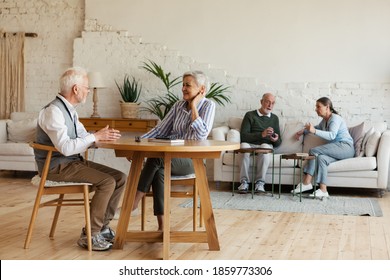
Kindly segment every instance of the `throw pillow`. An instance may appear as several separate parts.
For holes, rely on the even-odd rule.
[[[7,124],[8,140],[12,142],[23,143],[33,142],[35,140],[37,124],[37,119],[24,119],[26,120],[14,121],[10,120],[12,121],[7,122]]]
[[[315,147],[323,145],[330,142],[318,136],[311,133],[309,133],[304,136],[303,145],[303,152],[305,153],[309,153],[310,149]]]
[[[235,142],[240,143],[240,133],[239,131],[235,129],[232,129],[228,131],[227,136],[227,141],[231,142]]]
[[[348,128],[350,134],[353,139],[354,143],[355,153],[355,157],[359,156],[364,135],[364,122],[362,122],[362,123],[356,126]]]
[[[371,157],[376,155],[380,140],[381,134],[379,131],[375,131],[368,139],[365,148],[365,153],[364,153],[366,157]]]
[[[241,125],[243,118],[241,117],[230,117],[228,121],[228,124],[229,128],[238,130],[239,131],[240,131]]]
[[[292,153],[301,152],[302,150],[302,139],[298,140],[295,139],[295,136],[296,132],[302,129],[304,125],[302,122],[287,122],[284,126],[283,128],[281,125],[280,130],[282,142],[280,146],[275,148],[275,152],[278,154],[288,154]]]
[[[365,153],[365,147],[367,142],[369,138],[374,132],[375,131],[373,127],[369,129],[365,134],[363,138],[363,139],[359,155],[359,157],[363,157]]]

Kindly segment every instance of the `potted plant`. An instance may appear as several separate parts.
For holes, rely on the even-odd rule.
[[[121,104],[120,102],[121,108],[122,118],[138,118],[139,105],[138,100],[140,96],[142,90],[142,86],[135,78],[130,76],[126,74],[123,80],[123,84],[118,84],[116,80],[115,82],[121,95],[122,99]]]
[[[142,108],[152,114],[156,115],[161,121],[171,108],[175,102],[179,100],[178,96],[172,92],[172,88],[177,85],[181,83],[181,76],[175,78],[171,78],[171,72],[165,73],[161,66],[150,60],[148,62],[144,62],[141,67],[152,74],[158,78],[163,82],[165,86],[167,91],[166,95],[154,97],[146,102],[147,106]],[[206,98],[212,99],[218,104],[223,106],[226,103],[230,103],[230,97],[224,94],[228,91],[229,87],[216,83],[211,83],[210,89],[206,95]]]

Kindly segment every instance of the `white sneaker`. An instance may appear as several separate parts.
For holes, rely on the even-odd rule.
[[[257,181],[255,184],[255,192],[265,192],[265,191],[264,187],[265,183],[261,181]]]
[[[328,198],[329,196],[328,192],[324,192],[320,189],[317,189],[316,191],[309,195],[309,197],[317,198],[321,198],[321,199],[325,197]]]
[[[241,193],[246,193],[248,191],[249,185],[246,181],[242,181],[241,185],[238,187],[238,191]]]
[[[113,218],[114,220],[118,220],[120,215],[121,209],[121,207],[118,207]],[[135,209],[131,212],[131,216],[137,216],[139,215],[139,211],[137,207],[136,209]]]
[[[302,192],[308,191],[313,189],[313,187],[311,183],[310,183],[306,185],[302,183],[299,183],[294,190],[291,191],[291,193],[300,193],[301,191],[300,189],[302,185]]]

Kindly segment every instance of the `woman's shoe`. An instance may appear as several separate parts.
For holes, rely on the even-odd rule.
[[[320,189],[317,189],[316,191],[309,195],[310,197],[315,198],[321,198],[321,199],[325,197],[328,198],[329,196],[328,192],[324,192]]]
[[[291,191],[291,193],[300,193],[301,191],[301,185],[302,187],[302,192],[308,191],[313,189],[313,187],[311,183],[310,183],[306,185],[302,183],[299,183],[296,188]]]

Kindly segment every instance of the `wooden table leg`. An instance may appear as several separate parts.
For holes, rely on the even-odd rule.
[[[123,202],[117,228],[115,240],[113,247],[115,249],[123,249],[124,243],[126,236],[131,214],[138,185],[139,180],[139,176],[141,172],[144,156],[142,152],[134,152],[133,156],[129,175],[127,179],[125,193],[124,192]]]
[[[216,251],[220,251],[218,236],[213,213],[209,187],[204,164],[202,159],[193,159],[193,163],[196,176],[196,181],[197,187],[199,191],[200,201],[202,205],[203,216],[204,220],[207,237],[208,242],[210,250]]]
[[[164,213],[163,224],[164,222],[163,229],[163,257],[164,261],[169,259],[170,245],[170,204],[171,182],[171,154],[169,153],[165,153],[164,156]]]

